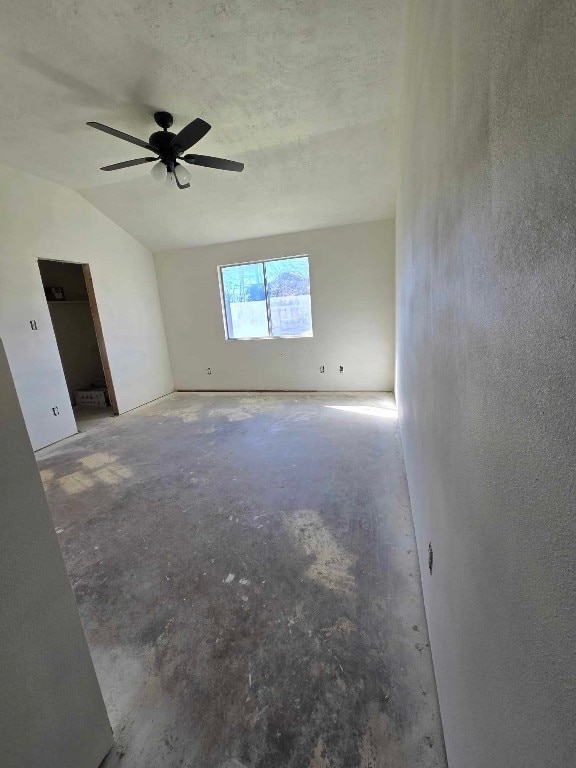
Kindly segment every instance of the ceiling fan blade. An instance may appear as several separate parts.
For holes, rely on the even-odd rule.
[[[147,142],[105,125],[98,122],[88,122],[87,125],[136,145],[149,150],[156,151]]]
[[[199,141],[211,129],[211,125],[200,118],[197,118],[186,126],[173,138],[170,147],[177,148],[179,152],[184,152]]]
[[[244,169],[244,164],[239,162],[216,157],[192,154],[188,154],[180,158],[191,164],[224,170],[240,172]]]
[[[156,157],[147,157],[133,160],[126,161],[102,167],[100,170],[107,171],[111,171],[141,164],[151,162],[155,162],[159,159]]]

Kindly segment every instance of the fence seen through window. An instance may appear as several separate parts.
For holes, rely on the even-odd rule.
[[[219,267],[227,339],[295,338],[312,336],[312,327],[309,264],[307,256],[292,257]]]

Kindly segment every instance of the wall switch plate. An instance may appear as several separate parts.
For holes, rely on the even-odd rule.
[[[320,373],[324,373],[325,371],[325,366],[323,365],[321,366],[320,367]]]
[[[339,366],[339,372],[342,373],[343,373],[344,369],[344,367],[343,366]]]

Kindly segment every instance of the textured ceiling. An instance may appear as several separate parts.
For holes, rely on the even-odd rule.
[[[394,214],[396,178],[396,121],[399,72],[398,60],[403,0],[232,0],[225,2],[190,0],[24,0],[0,5],[0,161],[79,190],[83,196],[154,251],[383,218]],[[87,120],[99,121],[145,139],[156,129],[151,115],[157,108],[173,112],[176,130],[198,115],[214,127],[193,151],[241,160],[246,166],[242,175],[191,166],[191,190],[166,190],[151,179],[148,165],[106,174],[99,166],[146,155],[145,151],[85,126]]]

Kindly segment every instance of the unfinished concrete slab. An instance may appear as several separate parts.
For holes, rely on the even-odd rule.
[[[178,393],[118,418],[95,421],[95,427],[37,454],[56,527],[115,734],[116,746],[105,761],[105,768],[380,768],[435,768],[446,765],[429,649],[408,495],[393,397],[380,394],[198,394]]]

